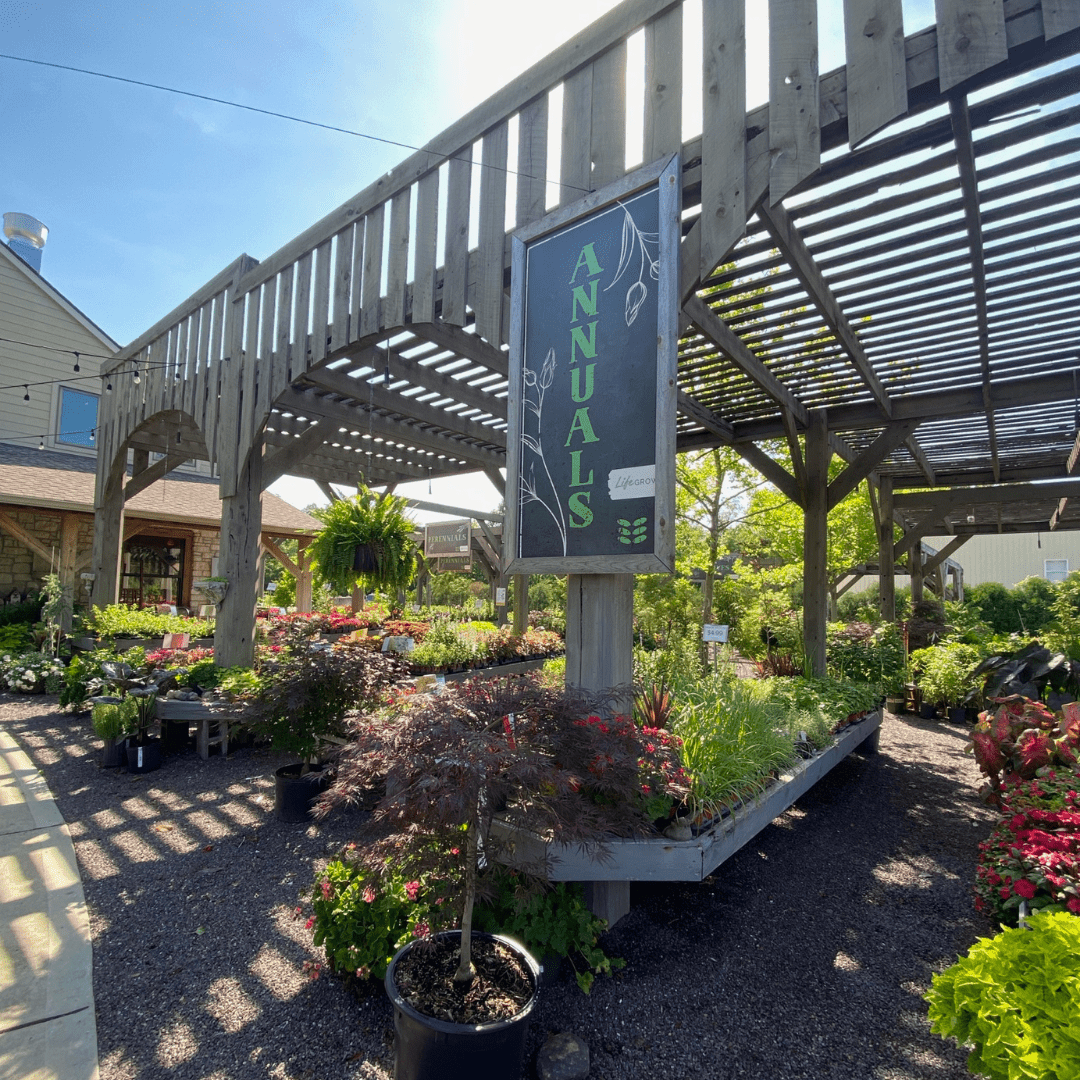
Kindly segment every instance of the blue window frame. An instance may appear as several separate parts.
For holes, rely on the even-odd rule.
[[[97,424],[98,396],[66,387],[60,387],[60,405],[59,428],[56,438],[57,442],[91,448],[96,444],[91,436]]]

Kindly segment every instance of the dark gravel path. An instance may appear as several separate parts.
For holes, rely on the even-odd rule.
[[[708,1077],[717,1080],[964,1080],[966,1054],[929,1033],[921,994],[936,971],[993,928],[973,911],[972,894],[977,843],[990,831],[992,816],[974,797],[978,773],[963,750],[964,729],[905,716],[886,718],[878,756],[849,758],[705,883],[634,886],[634,911],[607,936],[607,952],[627,959],[627,968],[584,997],[568,972],[541,998],[531,1049],[550,1031],[574,1030],[592,1047],[594,1078]],[[302,962],[319,958],[293,909],[322,861],[348,839],[355,819],[340,814],[321,826],[287,826],[272,818],[273,770],[286,759],[250,748],[204,762],[191,750],[142,779],[100,770],[89,720],[57,713],[53,699],[0,695],[0,720],[40,767],[73,834],[91,918],[101,1080],[352,1080],[392,1076],[392,1013],[380,987],[353,998],[333,979],[308,980]]]

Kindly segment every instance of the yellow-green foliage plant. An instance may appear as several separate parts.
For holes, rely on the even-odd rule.
[[[935,976],[927,996],[932,1031],[973,1048],[967,1061],[970,1072],[999,1080],[1076,1080],[1080,1075],[1080,919],[1064,912],[1037,912],[1028,919],[1030,929],[1009,929],[994,937],[981,939],[947,971]]]

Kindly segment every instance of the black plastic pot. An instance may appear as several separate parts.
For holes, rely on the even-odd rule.
[[[190,729],[189,720],[183,720],[163,719],[161,723],[161,732],[163,743],[162,749],[164,754],[170,754],[182,752],[187,748],[189,739]]]
[[[956,707],[951,705],[948,710],[949,721],[954,724],[966,724],[968,717],[968,711],[966,707],[962,706]]]
[[[315,801],[330,785],[330,774],[328,769],[316,769],[302,775],[303,762],[280,767],[275,773],[275,797],[274,812],[277,819],[287,823],[311,822],[310,814]]]
[[[935,719],[937,716],[937,707],[930,703],[922,702],[920,706],[920,717],[924,719]]]
[[[119,768],[126,760],[126,751],[127,737],[123,736],[116,739],[103,739],[103,746],[101,764],[103,768]]]
[[[150,737],[143,746],[136,746],[133,741],[129,741],[126,752],[128,772],[138,774],[151,772],[161,768],[161,746],[158,738]]]
[[[396,954],[387,971],[384,987],[394,1007],[395,1039],[395,1080],[515,1080],[521,1077],[529,1023],[538,999],[540,983],[540,965],[520,944],[504,936],[473,932],[473,939],[499,940],[515,951],[526,963],[532,975],[534,987],[533,997],[522,1011],[508,1020],[479,1025],[457,1024],[427,1016],[413,1008],[398,992],[393,978],[398,961],[414,946],[410,942]],[[461,931],[448,931],[436,936],[458,938]]]

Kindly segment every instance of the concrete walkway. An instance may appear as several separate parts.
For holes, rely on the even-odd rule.
[[[98,1080],[96,1025],[92,986],[92,952],[85,900],[70,833],[41,774],[11,736],[0,729],[0,1080]]]

